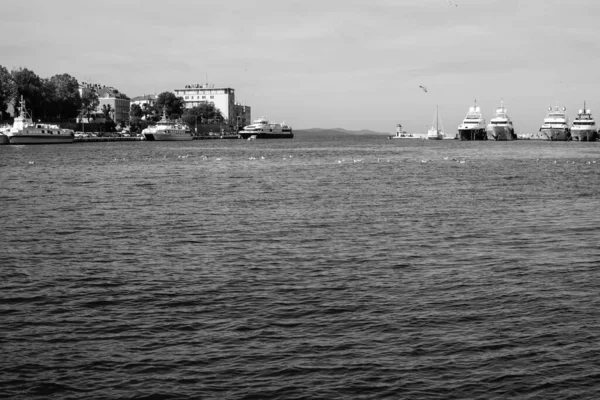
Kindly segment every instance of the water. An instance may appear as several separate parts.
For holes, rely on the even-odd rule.
[[[367,137],[299,138],[292,140],[220,140],[185,143],[128,142],[39,146],[0,146],[0,226],[2,233],[0,280],[0,398],[136,398],[270,399],[421,398],[598,398],[600,394],[600,247],[600,145],[593,143],[420,141]]]

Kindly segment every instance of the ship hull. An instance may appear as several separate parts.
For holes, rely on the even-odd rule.
[[[240,131],[239,134],[242,139],[247,139],[254,135],[256,139],[293,139],[294,137],[293,132],[270,133],[266,133],[248,132]]]
[[[567,141],[571,140],[571,134],[569,129],[561,128],[540,128],[540,132],[550,140],[553,141]]]
[[[598,132],[595,130],[590,129],[582,130],[578,130],[572,129],[571,132],[571,136],[572,140],[583,141],[587,141],[591,142],[594,141],[598,141],[598,136],[599,138]]]
[[[18,145],[25,144],[56,144],[73,143],[74,139],[74,135],[7,135],[9,140],[10,144]]]
[[[192,135],[188,135],[180,134],[178,135],[166,134],[145,133],[143,135],[147,141],[189,141],[193,140],[193,136]]]
[[[513,130],[503,126],[494,126],[492,127],[488,127],[486,130],[488,138],[493,140],[500,141],[509,141],[516,140],[517,138]]]
[[[481,129],[459,129],[459,136],[460,140],[488,140],[488,136],[485,130],[486,129],[479,128]]]

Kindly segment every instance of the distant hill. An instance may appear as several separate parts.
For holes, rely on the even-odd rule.
[[[329,129],[323,128],[312,128],[308,129],[294,129],[294,133],[300,135],[313,135],[317,136],[328,135],[390,135],[390,133],[373,131],[373,130],[364,129],[360,130],[349,130],[342,128],[333,128]]]

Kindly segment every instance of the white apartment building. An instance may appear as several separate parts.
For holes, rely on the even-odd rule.
[[[154,105],[156,101],[158,96],[154,94],[150,94],[148,95],[138,96],[131,99],[131,104],[136,104],[143,108],[144,105],[152,106]]]
[[[212,85],[190,84],[192,85],[187,85],[182,89],[175,89],[174,92],[177,97],[181,97],[184,99],[186,108],[192,108],[201,104],[202,103],[214,103],[215,107],[219,109],[225,119],[231,123],[235,123],[236,114],[235,113],[235,91],[231,88],[216,88]]]

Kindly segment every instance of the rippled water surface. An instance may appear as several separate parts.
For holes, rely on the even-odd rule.
[[[600,143],[421,141],[369,137],[299,138],[292,140],[220,140],[185,143],[128,142],[38,146],[0,146],[0,260],[0,398],[199,398],[210,399],[481,398],[600,399]]]

